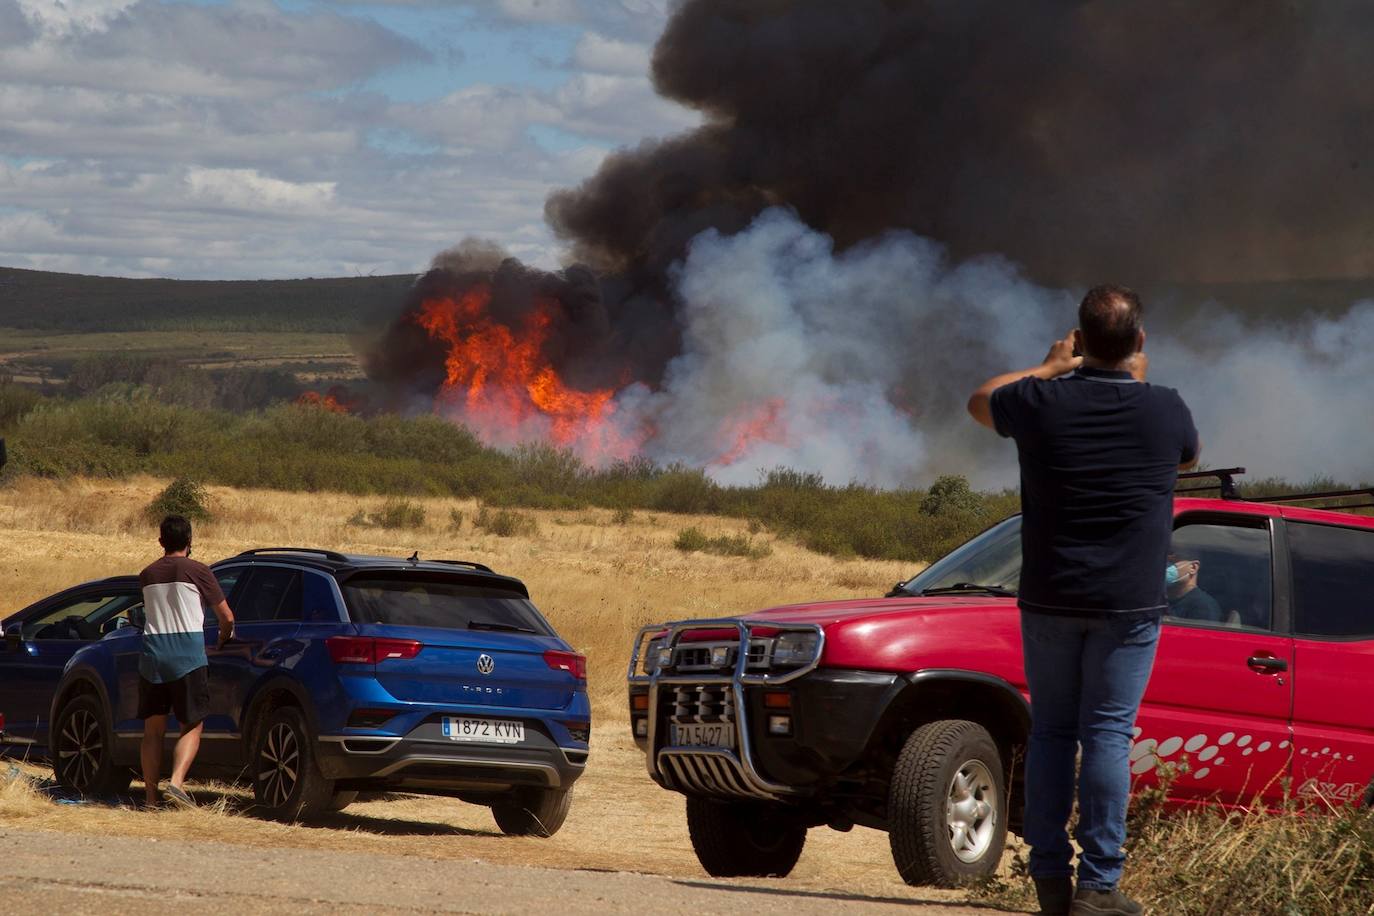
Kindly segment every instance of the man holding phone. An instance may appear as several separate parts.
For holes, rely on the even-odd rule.
[[[184,780],[199,750],[204,718],[209,712],[208,663],[204,641],[204,606],[212,610],[218,621],[218,646],[222,648],[233,635],[234,616],[211,569],[190,558],[192,529],[189,519],[169,514],[160,524],[160,542],[165,555],[142,571],[140,578],[146,620],[142,634],[138,716],[145,721],[140,757],[145,784],[145,802],[150,807],[157,804],[163,743],[169,710],[175,714],[181,733],[174,748],[171,778],[164,795],[180,807],[195,808],[195,802],[184,789]]]
[[[1026,759],[1024,837],[1031,846],[1029,866],[1043,913],[1135,916],[1143,909],[1119,891],[1130,780],[1128,758],[1133,726],[1154,660],[1161,618],[1168,608],[1163,574],[1172,531],[1172,499],[1179,469],[1196,463],[1200,446],[1190,412],[1175,389],[1148,384],[1141,302],[1134,292],[1114,285],[1090,289],[1079,308],[1079,327],[1053,345],[1041,366],[988,379],[971,397],[967,408],[977,421],[1016,442],[1021,475],[1023,561],[1019,591],[1024,661],[1033,722]],[[1075,795],[1075,762],[1080,747],[1077,890],[1073,885],[1072,849],[1066,829]]]

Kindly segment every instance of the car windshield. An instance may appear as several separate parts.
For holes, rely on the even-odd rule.
[[[984,592],[1014,594],[1018,586],[1022,560],[1020,539],[1021,515],[1015,515],[995,525],[962,545],[899,587],[894,593],[912,595],[934,592],[957,593],[963,591],[973,594]]]
[[[491,630],[551,635],[548,625],[528,598],[509,588],[476,584],[448,577],[419,577],[412,575],[360,575],[346,580],[342,586],[343,596],[353,622],[456,629]]]

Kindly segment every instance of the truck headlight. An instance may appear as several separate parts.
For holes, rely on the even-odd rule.
[[[819,634],[814,632],[790,632],[779,636],[775,641],[771,659],[774,665],[795,667],[811,663],[815,657],[819,642]]]
[[[665,648],[663,638],[658,638],[650,640],[644,652],[642,663],[644,675],[652,675],[661,667],[665,667],[671,665],[671,651]]]

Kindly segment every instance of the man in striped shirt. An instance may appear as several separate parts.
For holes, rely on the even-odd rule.
[[[184,807],[196,807],[182,785],[199,749],[203,721],[209,711],[208,660],[205,651],[203,605],[212,609],[218,620],[218,647],[222,647],[233,635],[234,616],[215,577],[206,565],[190,559],[192,528],[186,517],[169,515],[160,524],[160,542],[166,554],[140,573],[146,620],[142,635],[138,716],[145,721],[141,757],[148,806],[157,805],[163,744],[169,711],[174,712],[181,732],[174,749],[171,778],[165,794],[169,800]]]

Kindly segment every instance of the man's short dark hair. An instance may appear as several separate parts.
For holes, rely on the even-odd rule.
[[[1143,307],[1138,295],[1128,288],[1114,285],[1101,285],[1088,290],[1079,308],[1079,324],[1086,354],[1109,363],[1120,362],[1135,354],[1138,336],[1143,326]]]
[[[182,551],[190,545],[192,538],[192,525],[188,519],[179,515],[168,515],[162,521],[160,527],[160,542],[164,549],[170,553]]]

